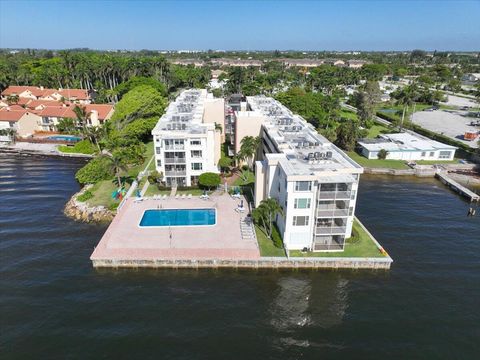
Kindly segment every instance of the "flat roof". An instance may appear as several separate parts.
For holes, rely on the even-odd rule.
[[[206,134],[207,127],[214,125],[209,124],[204,124],[203,121],[204,108],[208,93],[206,89],[190,89],[182,91],[178,97],[172,102],[168,106],[164,115],[160,118],[152,132],[153,135],[158,135],[166,133],[170,136],[175,137],[175,135],[184,136],[188,134],[196,135]]]
[[[280,161],[282,167],[287,175],[321,175],[326,172],[363,173],[363,168],[350,158],[346,154],[324,137],[317,132],[313,126],[300,116],[292,113],[289,109],[273,98],[262,96],[247,97],[247,101],[250,106],[251,110],[264,115],[266,119],[262,126],[278,152],[285,155],[285,159]]]
[[[392,152],[413,151],[426,151],[449,150],[455,150],[456,147],[438,142],[438,141],[433,140],[410,133],[404,132],[405,133],[383,134],[375,139],[363,139],[357,142],[368,151],[379,151],[382,149]]]

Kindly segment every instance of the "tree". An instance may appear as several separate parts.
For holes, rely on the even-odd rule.
[[[352,121],[344,121],[337,129],[337,135],[336,139],[335,144],[347,151],[352,151],[355,147],[357,140],[359,136],[359,129],[356,123]]]
[[[253,161],[261,141],[260,137],[246,136],[241,140],[240,155],[241,160],[246,160],[250,169],[254,168],[253,167]]]
[[[384,150],[386,149],[382,149],[378,152],[377,156],[379,158],[377,159],[384,160],[386,159],[388,155],[388,151]]]
[[[283,210],[277,200],[272,198],[267,198],[269,199],[262,200],[260,204],[257,208],[253,210],[252,215],[254,221],[262,227],[264,231],[271,240],[272,237],[272,233],[274,225],[274,220],[277,214],[283,215]]]
[[[122,187],[122,183],[120,175],[121,171],[127,171],[126,159],[124,155],[124,154],[119,153],[115,152],[112,154],[107,154],[101,155],[107,159],[108,159],[107,166],[115,175],[117,179],[117,181],[118,187]]]
[[[161,96],[166,97],[167,95],[167,90],[165,84],[153,78],[149,78],[141,76],[134,76],[127,81],[117,86],[114,90],[115,92],[120,98],[134,88],[139,86],[146,85],[151,87],[155,89]]]
[[[219,175],[215,173],[207,172],[200,175],[198,180],[200,185],[209,189],[209,191],[212,187],[216,187],[220,185],[221,180]]]
[[[372,119],[375,113],[375,104],[379,101],[380,95],[380,89],[377,81],[367,81],[361,90],[357,93],[355,101],[356,106],[358,109],[358,115],[361,121],[364,125],[370,120]]]
[[[218,165],[221,169],[224,172],[228,171],[232,163],[232,159],[228,157],[224,156],[220,158],[218,162]]]
[[[61,118],[58,123],[56,127],[59,132],[62,133],[74,133],[76,130],[75,124],[75,120],[71,118]]]

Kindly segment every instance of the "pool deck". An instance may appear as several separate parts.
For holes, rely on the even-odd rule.
[[[110,225],[91,256],[92,261],[94,266],[122,266],[121,264],[149,262],[156,261],[179,261],[186,260],[190,261],[211,260],[217,261],[228,260],[255,260],[261,258],[256,239],[242,239],[240,225],[241,218],[246,216],[235,211],[240,201],[226,195],[213,196],[207,200],[203,200],[198,197],[187,199],[168,198],[164,200],[158,200],[148,199],[141,202],[136,202],[131,198],[127,200]],[[145,210],[158,208],[166,209],[171,208],[178,209],[215,208],[217,212],[217,223],[211,226],[169,227],[142,227],[138,226]]]

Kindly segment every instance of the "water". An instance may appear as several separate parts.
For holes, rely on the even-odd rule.
[[[158,210],[152,209],[154,210],[146,210],[140,222],[140,226],[197,226],[214,225],[216,222],[216,213],[215,209],[168,209]]]
[[[64,217],[62,208],[69,196],[79,189],[72,175],[81,164],[66,160],[31,158],[13,158],[0,155],[0,352],[2,359],[174,359],[475,359],[480,352],[480,217],[466,218],[468,204],[437,181],[387,177],[362,177],[357,214],[395,259],[391,271],[284,271],[94,270],[88,258],[104,231],[106,226],[77,223]]]
[[[53,140],[57,140],[73,142],[77,142],[81,140],[81,138],[80,137],[64,135],[57,135],[53,136],[50,136],[46,138]]]

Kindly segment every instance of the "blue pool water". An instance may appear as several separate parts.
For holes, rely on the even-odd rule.
[[[80,137],[72,136],[68,136],[56,135],[54,136],[49,136],[48,139],[53,140],[67,141],[74,142],[80,141],[81,139]]]
[[[158,209],[156,210],[146,210],[140,222],[140,226],[191,226],[214,225],[216,222],[216,214],[215,209]]]

